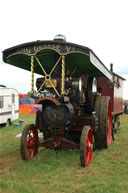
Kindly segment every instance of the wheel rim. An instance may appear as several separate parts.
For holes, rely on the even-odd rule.
[[[27,155],[27,157],[31,158],[35,156],[36,155],[38,150],[38,146],[37,141],[38,143],[38,137],[37,132],[35,127],[30,127],[28,130],[28,131],[26,139],[26,147],[25,145],[26,150],[25,148]]]
[[[89,128],[87,133],[86,140],[85,148],[86,152],[85,155],[86,165],[90,165],[88,164],[90,163],[92,158],[93,144],[93,138],[91,129]]]
[[[93,139],[92,128],[91,130],[90,126],[86,126],[86,124],[83,128],[81,135],[80,144],[80,156],[81,166],[84,167],[89,165],[91,161],[92,157],[93,145]]]
[[[108,147],[111,143],[111,139],[112,127],[112,121],[111,108],[110,101],[109,99],[108,108],[108,114],[107,127],[107,145]]]

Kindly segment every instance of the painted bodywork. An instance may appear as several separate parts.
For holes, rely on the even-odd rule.
[[[114,73],[113,74],[113,84],[111,84],[111,82],[107,79],[109,78],[103,77],[98,78],[98,87],[101,88],[101,95],[104,96],[110,96],[111,100],[111,103],[112,115],[115,115],[123,113],[124,109],[123,108],[123,81],[126,79],[124,79],[118,75]]]

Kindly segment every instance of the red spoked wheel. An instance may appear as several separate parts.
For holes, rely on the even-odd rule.
[[[29,124],[31,125],[26,125],[22,133],[20,147],[21,158],[24,160],[28,160],[35,156],[36,156],[36,155],[38,151],[39,142],[38,138],[38,134],[37,129],[34,124]]]
[[[81,166],[84,167],[89,165],[91,161],[92,157],[93,147],[93,137],[92,130],[90,126],[84,126],[82,132],[80,142],[80,158]]]

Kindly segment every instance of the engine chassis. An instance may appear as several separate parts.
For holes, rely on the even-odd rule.
[[[39,143],[40,148],[41,147],[45,147],[54,148],[55,150],[59,150],[63,148],[69,148],[80,149],[80,141],[76,143],[74,141],[70,140],[66,137],[65,136],[66,128],[64,127],[57,129],[53,129],[49,127],[48,128],[44,128],[46,127],[45,122],[42,117],[40,111],[40,116],[38,113],[39,118],[39,122],[38,127],[41,132],[44,132],[44,137],[45,139],[45,131],[48,130],[49,130],[49,134],[53,137],[49,137],[42,142]],[[90,125],[91,128],[93,128],[93,130],[97,129],[97,125],[94,123],[96,122],[95,119],[97,118],[90,116],[87,117],[83,116],[79,116],[76,121],[73,122],[73,124],[69,130],[72,134],[72,135],[75,134],[76,131],[78,135],[79,140],[80,139],[81,133],[84,125]]]

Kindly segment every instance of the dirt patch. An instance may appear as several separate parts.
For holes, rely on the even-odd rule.
[[[16,162],[19,158],[19,157],[15,151],[15,153],[11,152],[13,153],[10,153],[7,155],[0,157],[0,175],[8,175],[9,174],[11,169],[13,168],[12,163]]]
[[[116,139],[116,141],[121,142],[123,145],[124,143],[128,144],[128,136],[123,137],[121,139],[121,137]]]
[[[122,122],[121,125],[128,125],[128,122]]]
[[[5,137],[0,138],[0,142],[3,142],[1,143],[8,141],[10,139],[15,139],[17,137],[14,135],[10,135]]]
[[[83,168],[79,167],[77,171],[74,173],[74,177],[76,178],[80,178],[84,176],[85,174],[85,168]]]

